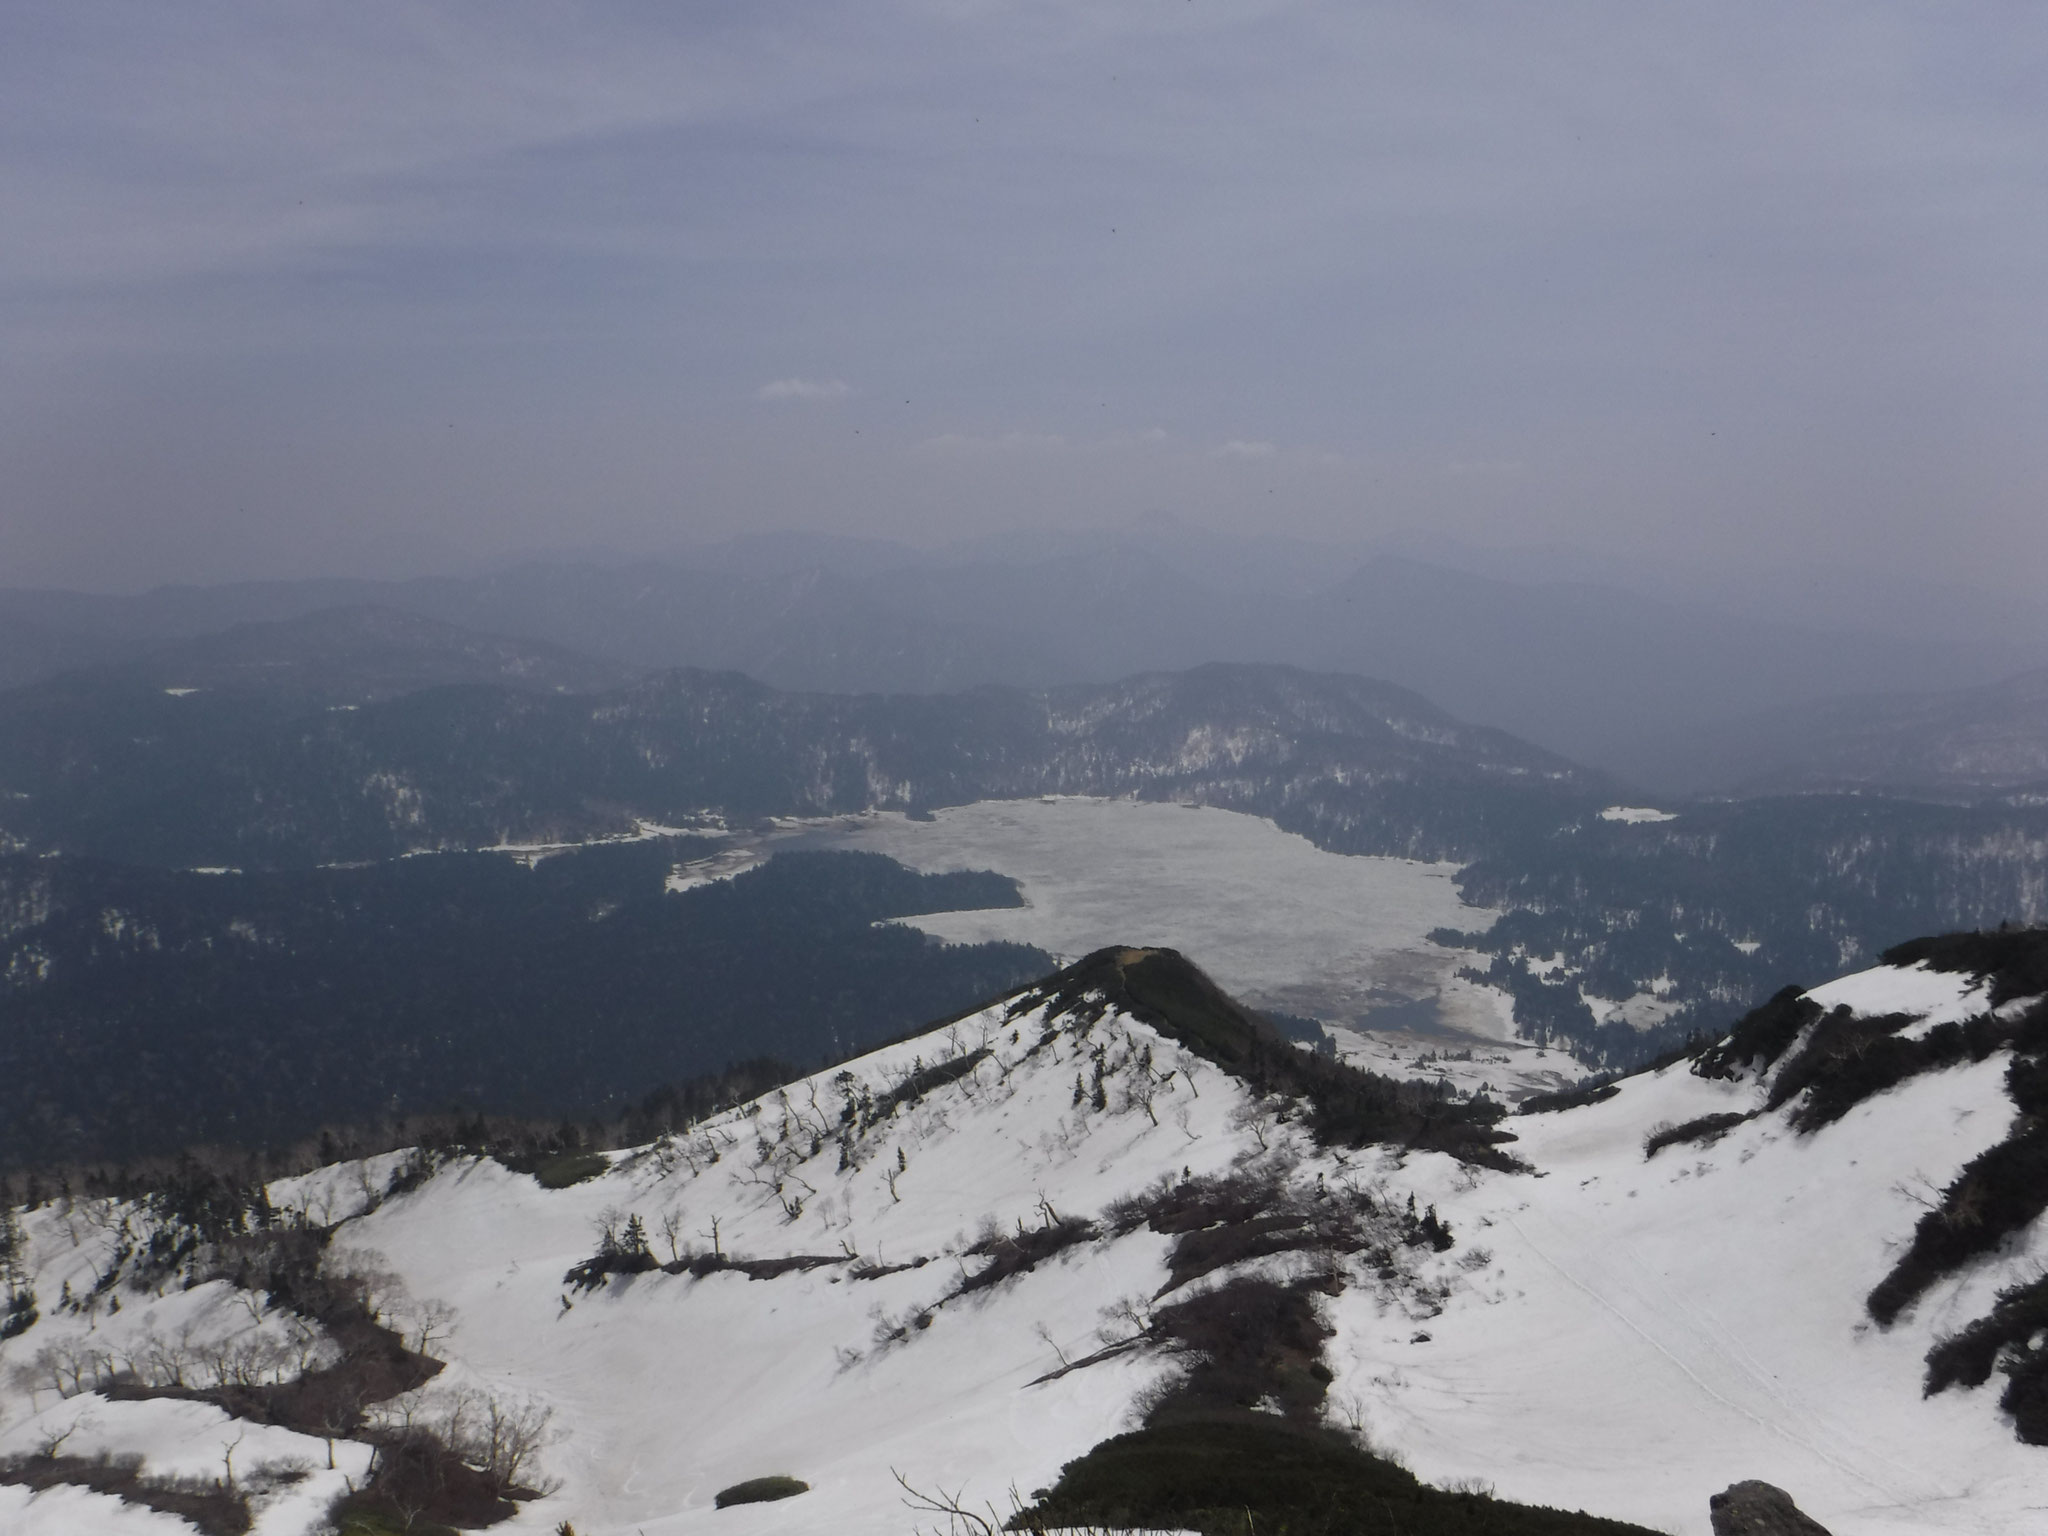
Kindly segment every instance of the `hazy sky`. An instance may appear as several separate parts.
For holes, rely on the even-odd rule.
[[[1330,539],[1428,527],[1487,544],[1561,540],[1681,561],[1839,562],[2015,585],[2048,579],[2048,11],[2036,4],[1229,4],[1218,0],[740,5],[7,0],[0,27],[0,584],[128,585],[257,574],[400,573],[492,560],[520,547],[593,541],[649,550],[751,528],[802,526],[934,541],[1011,525],[1123,523],[1152,509]]]

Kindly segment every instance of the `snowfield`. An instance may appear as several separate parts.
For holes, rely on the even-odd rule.
[[[1652,1131],[1709,1114],[1759,1111],[1768,1082],[1703,1079],[1681,1065],[1627,1081],[1601,1103],[1506,1121],[1531,1172],[1481,1170],[1434,1152],[1318,1150],[1287,1103],[1267,1100],[1154,1028],[1114,1009],[1086,1026],[1028,997],[805,1079],[657,1145],[613,1155],[603,1176],[554,1192],[491,1161],[456,1157],[411,1191],[377,1198],[403,1159],[340,1167],[275,1185],[273,1203],[341,1223],[330,1250],[388,1266],[414,1304],[435,1298],[454,1311],[428,1398],[471,1386],[553,1410],[543,1470],[560,1485],[496,1530],[546,1533],[568,1519],[583,1536],[912,1532],[896,1478],[998,1504],[1051,1483],[1062,1463],[1134,1424],[1133,1400],[1170,1365],[1148,1346],[1064,1370],[1122,1339],[1167,1284],[1171,1239],[1146,1228],[1101,1232],[986,1288],[960,1293],[990,1235],[1032,1231],[1174,1181],[1253,1169],[1301,1190],[1377,1191],[1387,1209],[1433,1204],[1453,1231],[1449,1250],[1401,1249],[1391,1273],[1354,1258],[1326,1308],[1331,1421],[1352,1423],[1432,1482],[1479,1477],[1507,1498],[1589,1510],[1687,1536],[1706,1536],[1708,1495],[1745,1477],[1777,1482],[1838,1536],[1899,1532],[2023,1533],[2048,1529],[2048,1452],[2016,1441],[1989,1387],[1920,1396],[1930,1342],[1987,1309],[1994,1291],[2048,1262],[2042,1231],[1931,1291],[1890,1331],[1862,1310],[1931,1195],[2009,1129],[2004,1053],[1909,1080],[1808,1136],[1766,1111],[1714,1140],[1643,1152]],[[111,1257],[112,1210],[79,1204],[29,1212],[30,1262],[45,1319],[0,1348],[0,1452],[30,1450],[72,1425],[72,1447],[142,1452],[153,1471],[206,1471],[238,1431],[237,1468],[297,1459],[309,1475],[257,1511],[257,1536],[310,1532],[343,1479],[363,1477],[368,1448],[343,1441],[332,1473],[321,1440],[227,1421],[211,1405],[31,1391],[32,1362],[52,1344],[277,1329],[283,1322],[218,1283],[66,1311],[54,1305],[63,1282],[83,1296]],[[70,1488],[36,1495],[0,1486],[0,1528],[28,1536],[189,1531],[182,1522]],[[756,1280],[741,1272],[612,1274],[577,1290],[563,1276],[639,1216],[655,1260],[814,1258],[815,1265]],[[1812,994],[1872,1016],[1972,1007],[1969,979],[1880,967]],[[714,1510],[720,1488],[776,1472],[804,1479],[811,1491],[782,1502]],[[1190,1282],[1210,1286],[1247,1267],[1284,1276],[1307,1256],[1280,1253]]]
[[[1507,1497],[1585,1507],[1681,1531],[1706,1531],[1704,1493],[1753,1476],[1792,1490],[1802,1508],[1836,1532],[2040,1531],[2048,1517],[2042,1450],[2015,1442],[1986,1389],[1920,1398],[1923,1358],[1933,1339],[1988,1309],[1992,1290],[2048,1258],[2040,1238],[1966,1283],[1938,1288],[1914,1317],[1885,1333],[1863,1314],[1863,1296],[1886,1271],[1931,1193],[2005,1132],[2011,1117],[1999,1057],[1911,1082],[1808,1138],[1790,1133],[1776,1114],[1737,1127],[1712,1147],[1672,1146],[1645,1162],[1642,1143],[1652,1126],[1758,1106],[1761,1087],[1704,1082],[1681,1066],[1625,1084],[1615,1099],[1575,1111],[1517,1118],[1518,1151],[1545,1174],[1539,1179],[1474,1178],[1433,1158],[1421,1186],[1492,1259],[1417,1346],[1378,1337],[1349,1295],[1336,1301],[1344,1344],[1335,1392],[1360,1394],[1377,1429],[1424,1477],[1485,1476]]]

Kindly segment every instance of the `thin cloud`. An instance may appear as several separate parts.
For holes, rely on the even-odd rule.
[[[0,559],[7,580],[102,586],[360,566],[413,573],[519,542],[546,543],[565,502],[604,507],[574,535],[629,545],[674,519],[679,476],[705,535],[833,508],[844,529],[936,539],[1058,506],[1076,520],[1167,504],[1227,519],[1292,475],[1266,511],[1300,537],[1346,534],[1387,511],[1483,542],[1553,541],[1751,570],[1760,561],[2009,586],[2017,613],[2048,576],[2036,491],[2048,472],[2037,409],[2048,341],[2036,277],[2048,248],[2048,95],[2029,88],[2048,49],[2048,6],[1976,20],[1894,0],[1861,7],[1423,7],[1270,0],[1242,6],[803,5],[801,28],[761,8],[425,4],[311,8],[228,0],[183,7],[72,0],[42,7],[0,50],[9,239],[0,242],[0,456],[10,475]],[[1214,437],[1234,421],[1287,431],[1286,443]],[[431,505],[438,555],[395,509]],[[909,449],[950,428],[994,435]]]
[[[924,440],[915,446],[914,452],[928,456],[951,456],[993,453],[1052,453],[1065,451],[1070,444],[1062,435],[1012,431],[997,435],[944,434]]]
[[[756,399],[767,402],[819,402],[843,400],[854,392],[847,383],[839,379],[819,380],[800,378],[785,378],[763,385],[756,393]]]

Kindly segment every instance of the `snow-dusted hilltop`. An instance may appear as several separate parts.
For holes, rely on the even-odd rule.
[[[2034,1332],[1998,1295],[2038,1272],[2042,1238],[2001,1158],[2027,1166],[2027,1066],[2046,1041],[2039,935],[1989,936],[1772,1002],[1712,1050],[1523,1116],[1354,1072],[1268,1034],[1171,951],[1105,951],[1006,1002],[796,1083],[639,1149],[541,1164],[540,1178],[463,1151],[345,1163],[229,1200],[202,1181],[142,1204],[58,1200],[22,1214],[14,1264],[37,1306],[16,1312],[0,1361],[1,1528],[26,1533],[177,1530],[175,1475],[248,1500],[261,1536],[315,1530],[335,1497],[370,1487],[358,1517],[503,1519],[506,1532],[904,1532],[945,1519],[905,1506],[905,1487],[1010,1512],[1010,1490],[1054,1521],[1127,1519],[1224,1529],[1245,1476],[1329,1490],[1316,1530],[1622,1531],[1626,1526],[1482,1501],[1482,1495],[1704,1534],[1708,1495],[1746,1477],[1779,1483],[1835,1532],[2038,1530],[2042,1460],[1981,1381],[1997,1367],[2024,1389]],[[719,1494],[773,1476],[809,1485],[791,1498],[718,1508]]]

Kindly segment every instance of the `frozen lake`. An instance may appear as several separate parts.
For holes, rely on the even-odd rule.
[[[1255,1006],[1312,1017],[1329,1025],[1342,1053],[1383,1070],[1410,1069],[1422,1054],[1471,1051],[1473,1060],[1433,1066],[1465,1088],[1486,1081],[1503,1090],[1552,1086],[1580,1070],[1565,1057],[1540,1057],[1514,1036],[1507,998],[1455,974],[1481,957],[1428,942],[1433,928],[1483,929],[1497,914],[1460,901],[1451,864],[1331,854],[1261,818],[1215,809],[1122,800],[1055,798],[981,803],[942,810],[929,822],[889,813],[786,827],[755,854],[791,847],[862,849],[882,853],[923,872],[989,868],[1019,880],[1027,903],[1023,908],[937,914],[906,921],[953,943],[1004,940],[1033,944],[1067,961],[1109,944],[1172,947],[1190,956],[1230,992]]]

